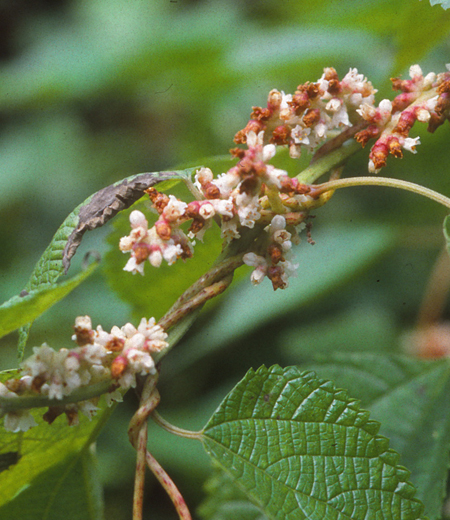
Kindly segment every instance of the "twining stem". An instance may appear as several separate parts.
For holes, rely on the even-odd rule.
[[[370,185],[379,186],[384,186],[401,189],[419,194],[447,207],[450,208],[450,199],[443,195],[430,189],[414,183],[397,179],[380,177],[355,177],[336,180],[332,180],[312,187],[311,195],[318,196],[327,191],[348,187],[357,186],[366,186]]]
[[[231,273],[243,264],[243,259],[242,261],[243,254],[238,254],[223,261],[215,265],[184,292],[173,305],[169,312],[176,310],[199,293],[203,289],[211,285],[218,280]]]
[[[210,299],[219,295],[230,285],[233,275],[231,274],[203,289],[196,295],[177,308],[169,311],[158,323],[162,328],[166,330],[170,328],[180,321],[184,317],[205,303]],[[167,348],[160,352],[160,354],[165,355],[169,349]],[[155,356],[155,360],[159,361],[162,356]]]
[[[129,438],[131,443],[136,450],[137,454],[133,502],[133,520],[142,520],[145,475],[147,446],[147,419],[152,410],[156,407],[159,402],[159,394],[155,388],[158,378],[158,373],[147,377],[142,391],[139,408],[131,420],[128,432]]]
[[[166,420],[155,410],[151,414],[152,419],[160,426],[167,431],[171,433],[184,438],[188,438],[202,440],[202,431],[192,431],[183,429],[171,424]]]
[[[146,451],[146,459],[148,466],[165,490],[171,499],[178,513],[180,520],[192,520],[191,516],[184,499],[177,487],[169,476],[157,461],[151,454],[150,452]]]
[[[137,454],[135,476],[133,500],[133,520],[142,520],[143,516],[143,509],[144,489],[145,479],[147,443],[147,432],[148,430],[146,422],[141,427],[138,434],[136,450]]]
[[[161,484],[171,499],[178,513],[180,520],[191,520],[191,516],[184,500],[181,494],[176,486],[169,476],[152,455],[147,451],[147,421],[149,416],[154,410],[159,403],[160,398],[156,386],[158,374],[147,376],[145,381],[140,400],[140,407],[134,415],[130,422],[128,433],[130,441],[137,452],[137,457],[134,494],[133,501],[133,520],[142,520],[145,472],[145,462]]]

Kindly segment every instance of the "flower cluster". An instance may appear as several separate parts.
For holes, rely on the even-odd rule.
[[[450,117],[450,72],[438,74],[430,73],[424,77],[421,69],[417,64],[410,68],[409,74],[411,79],[405,81],[398,78],[392,79],[393,88],[402,92],[391,101],[387,99],[381,101],[376,109],[372,104],[362,104],[358,112],[368,124],[367,128],[356,134],[356,139],[364,146],[372,137],[377,139],[371,150],[369,157],[369,172],[378,173],[386,164],[386,160],[389,154],[401,158],[403,154],[402,149],[416,153],[415,146],[421,143],[419,137],[409,137],[409,133],[416,121],[428,123],[428,131],[433,132]]]
[[[122,400],[121,390],[125,390],[136,385],[136,375],[156,374],[156,369],[152,354],[160,351],[168,346],[166,341],[167,335],[160,326],[155,324],[154,317],[147,321],[144,317],[137,328],[129,323],[121,328],[114,326],[108,334],[100,325],[94,331],[89,315],[76,318],[73,339],[79,347],[71,349],[62,349],[55,351],[45,344],[33,348],[33,355],[22,364],[22,375],[20,379],[12,379],[0,384],[0,397],[14,398],[20,396],[44,396],[59,402],[81,387],[111,380],[112,386],[106,396],[108,404]],[[78,410],[90,417],[96,412],[98,398],[72,404],[50,407],[43,417],[50,423],[60,414],[65,413],[70,425],[78,423]],[[6,413],[4,421],[5,429],[12,431],[25,431],[36,424],[29,410]]]
[[[388,154],[401,158],[403,149],[413,152],[420,139],[408,137],[415,120],[428,122],[431,132],[450,117],[450,72],[438,75],[431,73],[424,77],[419,66],[415,65],[410,70],[411,80],[393,80],[394,88],[403,91],[393,101],[385,100],[375,107],[375,90],[368,79],[352,68],[340,81],[335,69],[327,67],[318,82],[300,84],[293,95],[273,89],[269,94],[266,108],[254,107],[248,124],[235,135],[236,144],[245,144],[247,149],[236,147],[230,151],[238,160],[235,166],[215,179],[210,168],[202,168],[196,172],[193,191],[197,200],[187,203],[174,197],[159,193],[153,188],[146,190],[159,217],[151,229],[143,212],[133,211],[130,216],[131,234],[120,240],[120,250],[132,254],[124,269],[131,272],[144,274],[145,259],[158,268],[164,260],[170,265],[179,259],[191,258],[196,238],[202,240],[206,229],[215,221],[220,225],[222,237],[228,242],[241,237],[243,229],[258,226],[266,232],[265,238],[259,239],[244,257],[245,263],[255,267],[251,282],[258,283],[266,276],[272,281],[274,289],[287,287],[288,277],[294,273],[297,266],[289,259],[292,240],[298,243],[298,233],[304,226],[311,209],[325,202],[311,186],[303,184],[269,163],[276,153],[278,146],[288,146],[291,157],[298,158],[303,148],[313,151],[328,138],[354,135],[363,146],[372,138],[378,139],[370,152],[369,171],[376,172],[385,165]],[[186,232],[180,227],[188,221],[192,222]]]
[[[247,135],[252,131],[256,133],[264,131],[265,141],[279,145],[288,145],[291,157],[296,158],[300,156],[303,146],[312,151],[328,137],[333,130],[341,131],[347,127],[351,126],[360,119],[357,112],[362,104],[373,105],[376,91],[368,80],[355,69],[351,69],[340,81],[335,68],[325,68],[322,76],[314,83],[307,82],[298,86],[294,94],[286,94],[282,91],[272,90],[269,94],[267,108],[254,107],[250,120],[244,129],[238,132],[235,137],[235,143],[247,143]]]

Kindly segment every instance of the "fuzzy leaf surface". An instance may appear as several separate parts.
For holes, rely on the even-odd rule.
[[[430,518],[439,518],[445,494],[449,461],[450,435],[450,365],[448,360],[425,361],[399,355],[362,352],[337,352],[315,357],[303,367],[316,371],[319,376],[331,379],[338,385],[345,388],[352,394],[361,398],[361,404],[370,411],[373,418],[381,423],[381,433],[389,437],[392,447],[402,455],[401,462],[411,470],[413,480],[418,489],[417,497],[421,499]]]
[[[411,520],[422,518],[423,504],[414,497],[416,488],[408,481],[409,471],[398,465],[399,455],[389,448],[389,440],[379,435],[379,423],[369,420],[369,412],[360,409],[358,402],[348,397],[345,391],[335,388],[332,382],[318,378],[313,372],[302,372],[296,367],[282,368],[278,366],[267,368],[263,366],[256,371],[250,370],[224,400],[204,429],[204,447],[210,455],[245,491],[270,519],[349,520],[376,518]]]

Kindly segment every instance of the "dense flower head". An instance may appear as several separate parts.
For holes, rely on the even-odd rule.
[[[356,138],[363,146],[373,138],[377,139],[369,154],[369,172],[378,173],[386,164],[387,156],[392,155],[399,158],[403,157],[403,149],[416,154],[416,147],[420,142],[420,137],[410,137],[409,134],[416,121],[428,123],[428,131],[433,132],[446,120],[450,118],[450,73],[436,74],[432,72],[424,76],[421,68],[417,65],[413,65],[409,70],[410,79],[403,80],[399,78],[392,79],[393,89],[402,91],[392,102],[386,99],[381,101],[377,107],[363,103],[357,111],[368,124],[367,128],[356,134]]]
[[[43,416],[49,423],[62,413],[66,413],[70,424],[76,424],[79,410],[90,418],[97,409],[95,399],[65,406],[58,406],[58,402],[71,395],[73,391],[91,384],[111,380],[111,390],[107,395],[107,403],[123,399],[120,391],[136,386],[136,375],[156,374],[156,369],[152,354],[160,351],[168,346],[167,335],[161,327],[155,323],[154,317],[147,321],[144,317],[136,329],[130,322],[120,328],[115,326],[108,332],[104,331],[100,325],[94,330],[89,316],[79,316],[75,322],[73,339],[79,347],[71,349],[62,349],[55,351],[46,344],[33,348],[33,355],[22,363],[20,379],[12,379],[0,385],[0,396],[5,397],[32,396],[41,395],[56,401],[55,405]],[[12,431],[25,431],[36,423],[28,410],[6,414],[4,424],[5,428]]]
[[[133,273],[144,274],[145,259],[154,267],[159,267],[164,259],[170,266],[178,259],[191,258],[196,238],[203,241],[203,236],[214,220],[220,226],[222,238],[228,243],[241,237],[244,229],[260,226],[267,236],[245,255],[245,262],[256,267],[251,281],[258,284],[266,275],[272,282],[274,289],[288,287],[287,277],[298,267],[288,259],[275,261],[276,242],[271,235],[272,226],[283,219],[285,232],[296,237],[303,227],[311,209],[321,204],[315,191],[270,163],[280,146],[288,147],[291,158],[298,158],[304,149],[313,152],[328,139],[353,137],[364,146],[372,139],[377,139],[369,154],[369,172],[376,173],[384,166],[389,155],[402,158],[404,149],[415,154],[421,138],[408,135],[415,121],[426,122],[431,132],[450,117],[450,72],[424,75],[418,64],[410,67],[410,80],[393,79],[393,88],[402,92],[392,101],[386,99],[375,105],[376,91],[366,77],[353,67],[341,80],[333,67],[325,68],[323,74],[315,83],[307,82],[298,86],[293,95],[274,89],[269,93],[266,107],[254,106],[248,124],[234,136],[236,144],[247,146],[233,148],[230,153],[239,160],[236,165],[215,177],[210,169],[203,167],[196,171],[193,192],[197,200],[185,202],[158,192],[154,187],[146,190],[159,217],[151,228],[143,213],[134,210],[130,215],[131,233],[120,240],[120,250],[131,255],[124,269]],[[182,226],[187,222],[191,222],[188,230]],[[271,253],[265,249],[270,242]]]

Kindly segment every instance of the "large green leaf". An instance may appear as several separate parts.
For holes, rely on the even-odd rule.
[[[27,518],[31,520],[40,519],[58,518],[56,506],[61,507],[66,492],[72,483],[75,488],[70,498],[85,496],[82,502],[91,516],[86,515],[84,518],[97,519],[99,493],[93,482],[92,466],[87,457],[86,451],[95,440],[111,413],[112,408],[107,408],[103,398],[98,403],[99,410],[92,421],[80,413],[78,426],[68,427],[65,415],[60,416],[50,425],[42,419],[43,409],[35,409],[31,411],[38,425],[25,432],[11,433],[0,427],[0,462],[6,453],[9,461],[13,460],[6,470],[0,472],[0,518]],[[30,508],[29,497],[33,497],[35,510],[43,512],[41,516],[16,516],[8,513],[22,509],[27,512]],[[81,470],[84,476],[80,483],[75,485],[69,477],[78,474]],[[1,381],[13,377],[15,373],[11,371],[0,375]],[[73,519],[83,518],[81,516],[66,517]],[[53,516],[44,516],[51,512]]]
[[[393,246],[397,234],[390,228],[365,225],[366,226],[330,226],[314,235],[316,243],[313,247],[304,242],[294,250],[300,264],[297,277],[292,277],[288,288],[274,292],[269,280],[265,280],[258,286],[253,286],[248,278],[231,292],[211,319],[194,335],[186,343],[183,349],[173,361],[173,368],[184,368],[206,354],[254,331],[259,327],[281,318],[303,306],[324,296],[350,279],[360,272]]]
[[[359,397],[363,406],[370,410],[373,418],[381,422],[381,433],[389,437],[393,448],[403,456],[401,460],[412,472],[412,478],[418,489],[418,497],[425,503],[427,514],[432,518],[439,518],[445,493],[449,460],[450,434],[450,364],[448,360],[430,361],[419,360],[396,355],[369,353],[353,353],[345,352],[316,356],[316,360],[304,364],[305,368],[314,370],[320,377],[331,379],[338,385],[347,389],[351,394]]]
[[[14,496],[12,500],[0,508],[0,514],[2,518],[17,518],[21,520],[60,520],[63,511],[65,520],[103,520],[103,509],[102,490],[99,482],[94,454],[88,449],[84,449],[80,454],[56,464],[37,477]]]
[[[306,519],[310,520],[386,518],[408,520],[419,519],[423,512],[423,504],[414,497],[415,489],[408,480],[410,472],[398,465],[399,455],[389,448],[389,440],[378,434],[379,424],[369,419],[369,413],[360,409],[358,402],[348,397],[345,391],[336,389],[331,382],[319,378],[312,372],[303,373],[296,367],[283,368],[275,366],[269,369],[262,367],[256,371],[250,370],[237,386],[229,393],[204,429],[203,442],[208,453],[234,479],[271,519]]]
[[[24,297],[15,296],[0,306],[0,337],[1,337],[34,320],[53,305],[62,299],[87,278],[93,271],[97,265],[96,263],[91,265],[88,269],[69,280],[58,285],[51,286],[45,285],[41,288],[33,291]]]

